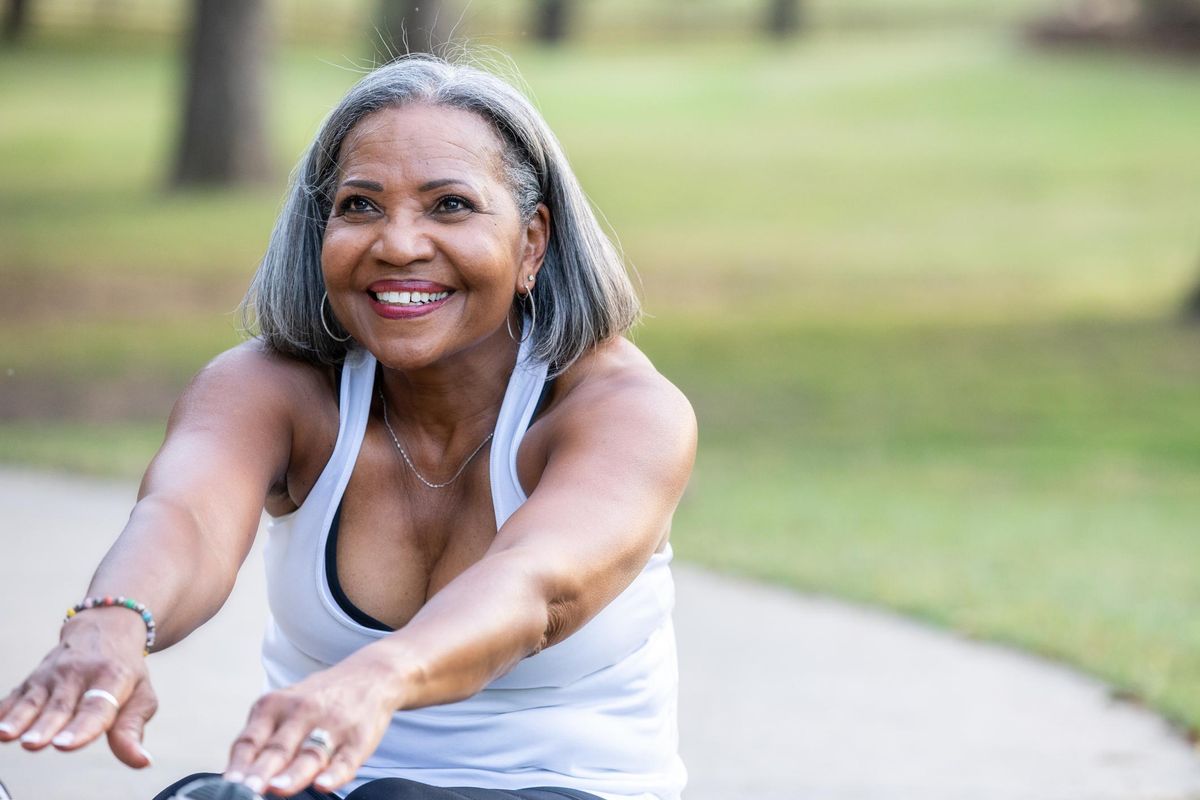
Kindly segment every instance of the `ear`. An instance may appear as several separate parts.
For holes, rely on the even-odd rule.
[[[550,212],[545,204],[539,204],[526,227],[520,267],[516,280],[516,294],[525,294],[533,288],[536,277],[541,268],[548,245],[550,234]]]

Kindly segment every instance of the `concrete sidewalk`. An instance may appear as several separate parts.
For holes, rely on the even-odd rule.
[[[1111,699],[1105,686],[1060,667],[1012,651],[958,638],[890,615],[734,580],[677,564],[681,679],[681,746],[691,774],[687,800],[872,800],[876,798],[1047,800],[1200,800],[1200,755],[1152,713]],[[27,753],[12,745],[0,747],[0,776],[18,800],[147,800],[156,790],[188,771],[217,768],[259,687],[257,644],[265,616],[261,556],[250,557],[234,595],[219,615],[185,643],[151,659],[162,708],[149,729],[146,746],[157,757],[154,768],[136,773],[117,763],[101,742],[78,754]],[[127,517],[136,489],[130,484],[0,469],[0,505],[6,512],[0,568],[0,691],[18,683],[55,640],[62,611],[82,595],[91,571]]]

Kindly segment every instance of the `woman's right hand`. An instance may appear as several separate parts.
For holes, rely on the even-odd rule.
[[[19,739],[26,750],[37,751],[51,744],[63,752],[82,748],[107,731],[109,745],[116,758],[133,768],[149,767],[151,758],[141,745],[145,724],[157,711],[157,698],[151,686],[144,656],[145,626],[141,619],[124,608],[95,608],[79,614],[64,625],[60,640],[31,675],[0,702],[0,743]],[[101,690],[116,699],[116,706],[102,694],[83,697],[90,690]]]

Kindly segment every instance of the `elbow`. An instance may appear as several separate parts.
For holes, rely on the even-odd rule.
[[[541,587],[538,620],[540,624],[539,636],[531,655],[537,653],[565,639],[577,630],[587,620],[583,599],[585,595],[579,576],[561,573],[544,576],[539,582]]]
[[[539,640],[529,655],[535,655],[550,646],[563,640],[574,630],[574,626],[569,623],[572,617],[572,602],[564,598],[555,598],[546,603],[543,616],[544,622]]]

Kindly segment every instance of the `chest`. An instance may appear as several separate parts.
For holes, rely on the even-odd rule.
[[[492,453],[493,443],[489,441],[466,465],[461,474],[448,486],[434,489],[422,483],[411,466],[406,463],[381,424],[369,420],[345,490],[332,502],[340,507],[330,552],[335,555],[331,572],[345,598],[359,610],[392,628],[403,627],[420,609],[427,600],[485,556],[497,536],[497,499],[493,495],[493,470],[498,474],[501,509],[513,505],[512,490],[504,491],[504,481],[513,482],[508,452]],[[520,492],[533,492],[545,463],[541,428],[532,425],[520,442],[516,460]],[[425,476],[435,482],[449,478],[449,474]]]

